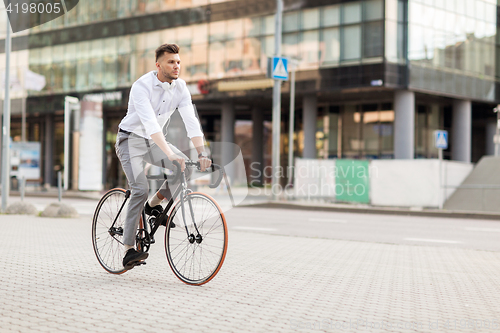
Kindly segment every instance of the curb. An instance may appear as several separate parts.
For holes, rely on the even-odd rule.
[[[105,192],[99,193],[98,192],[84,193],[74,192],[70,191],[66,192],[63,191],[62,196],[62,200],[70,198],[73,199],[82,199],[95,200],[99,200]],[[54,198],[58,198],[58,192],[46,191],[41,191],[37,192],[25,192],[25,197],[33,197]],[[16,191],[11,191],[10,194],[11,197],[20,197],[20,192]]]
[[[372,207],[364,208],[331,206],[308,204],[308,205],[290,202],[291,203],[281,202],[267,202],[263,203],[241,205],[238,207],[255,208],[263,208],[286,209],[316,211],[325,211],[350,213],[369,214],[392,215],[415,216],[435,217],[444,218],[478,219],[485,220],[500,220],[500,214],[480,212],[464,212],[450,211],[428,210],[421,210],[419,211],[407,209],[398,209],[376,208]]]

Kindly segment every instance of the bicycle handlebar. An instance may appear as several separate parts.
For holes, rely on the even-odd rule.
[[[211,188],[215,188],[219,186],[223,176],[224,175],[222,167],[219,165],[212,163],[211,168],[213,173],[214,172],[218,170],[220,170],[218,178],[213,184],[209,184],[210,189]],[[176,183],[179,179],[181,174],[180,170],[181,166],[180,165],[177,161],[173,161],[173,164],[176,168],[174,175],[175,175],[173,181],[172,179],[172,183]],[[185,163],[186,166],[193,166],[197,167],[198,170],[200,170],[200,165],[199,161],[197,162],[186,160]]]

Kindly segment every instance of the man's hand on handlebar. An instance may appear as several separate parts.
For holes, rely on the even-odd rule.
[[[205,156],[201,156],[199,159],[200,166],[200,170],[203,172],[208,168],[211,166],[212,162],[209,158]]]
[[[179,155],[173,154],[169,156],[168,155],[168,159],[173,162],[176,161],[180,164],[181,168],[181,172],[185,170],[185,159]]]

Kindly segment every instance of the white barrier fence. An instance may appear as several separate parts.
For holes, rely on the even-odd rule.
[[[372,160],[369,164],[369,204],[377,206],[424,207],[439,207],[456,190],[450,187],[459,186],[473,169],[473,164],[453,161],[443,161],[441,165],[442,170],[440,183],[439,160],[433,159],[419,159],[417,160]],[[339,190],[338,177],[348,171],[336,168],[336,160],[317,160],[296,158],[295,162],[294,183],[294,197],[300,199],[310,199],[319,198],[335,202]]]

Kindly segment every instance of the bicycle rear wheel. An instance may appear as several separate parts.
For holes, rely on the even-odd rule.
[[[121,274],[125,272],[122,261],[124,253],[122,240],[123,238],[123,226],[125,221],[127,202],[123,207],[118,217],[117,215],[125,200],[126,191],[124,189],[116,188],[105,193],[99,202],[93,217],[92,232],[92,238],[94,251],[99,262],[104,269],[110,273],[117,274]],[[112,230],[111,227],[116,217],[116,222]]]
[[[186,284],[195,285],[201,285],[210,281],[219,271],[224,261],[227,250],[228,235],[225,217],[222,211],[214,199],[204,193],[194,192],[187,195],[184,199],[185,217],[188,234],[185,227],[180,201],[176,204],[168,221],[165,236],[165,250],[169,264],[175,275]],[[193,223],[194,221],[202,239],[195,240],[197,233]],[[168,227],[172,222],[176,224],[175,228]]]

